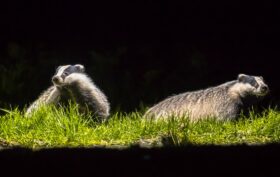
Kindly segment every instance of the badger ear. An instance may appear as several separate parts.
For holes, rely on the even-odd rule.
[[[263,80],[265,79],[261,76],[258,77],[262,80]]]
[[[76,64],[75,67],[81,72],[85,72],[85,67],[84,66],[80,64]]]
[[[238,77],[238,81],[241,82],[245,81],[246,77],[248,76],[244,74],[239,74]]]

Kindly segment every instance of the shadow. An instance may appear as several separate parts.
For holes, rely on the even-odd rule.
[[[6,149],[0,151],[1,170],[1,174],[8,174],[8,176],[74,176],[134,176],[132,177],[155,176],[255,176],[278,176],[279,170],[280,144],[268,144],[270,145],[256,146],[239,145],[237,146],[192,146],[178,147],[156,148],[146,148],[134,147],[121,149],[107,148],[66,148],[44,149],[34,151],[29,149],[22,148]]]

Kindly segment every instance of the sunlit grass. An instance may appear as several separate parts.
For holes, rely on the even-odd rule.
[[[15,109],[8,111],[6,109],[6,114],[0,117],[0,147],[1,142],[10,145],[19,145],[24,147],[35,148],[66,147],[78,147],[83,146],[87,147],[98,146],[128,146],[138,144],[141,142],[160,144],[164,146],[167,140],[167,144],[178,146],[193,144],[199,145],[208,144],[224,145],[241,144],[255,144],[276,143],[280,142],[280,112],[275,109],[269,109],[260,114],[252,113],[247,117],[243,117],[236,121],[220,122],[212,120],[206,120],[195,123],[190,123],[187,118],[177,119],[170,119],[170,121],[154,121],[143,119],[141,113],[133,112],[128,114],[124,113],[114,113],[107,122],[101,123],[94,122],[91,115],[80,115],[75,106],[71,105],[69,109],[64,109],[56,108],[52,106],[44,107],[30,117],[24,117],[22,111]]]

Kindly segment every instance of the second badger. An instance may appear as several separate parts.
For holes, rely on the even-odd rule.
[[[149,118],[153,118],[157,119],[162,118],[167,118],[171,116],[179,117],[187,115],[191,121],[195,121],[199,119],[203,119],[209,117],[213,117],[219,120],[231,120],[237,118],[242,110],[246,109],[254,104],[267,94],[269,91],[268,87],[261,76],[252,76],[243,74],[239,74],[236,80],[231,81],[217,86],[201,90],[183,93],[178,95],[172,96],[160,102],[149,109],[143,117]]]
[[[66,102],[70,100],[78,104],[80,112],[85,112],[88,110],[90,111],[99,118],[103,120],[109,117],[110,105],[105,95],[92,81],[86,74],[85,71],[84,66],[79,64],[74,65],[69,65],[59,66],[57,69],[56,74],[52,77],[52,81],[54,85],[50,87],[44,92],[40,95],[38,99],[31,104],[28,108],[26,114],[29,115],[37,109],[42,105],[47,104],[60,104]]]

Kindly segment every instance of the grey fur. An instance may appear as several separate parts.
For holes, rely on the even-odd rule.
[[[165,119],[172,116],[179,117],[187,115],[191,121],[195,121],[211,117],[215,118],[219,120],[231,120],[237,118],[240,113],[242,109],[253,104],[268,93],[268,87],[264,82],[262,77],[252,76],[247,75],[243,74],[239,74],[237,80],[232,81],[213,87],[201,90],[183,93],[178,95],[172,96],[160,102],[152,107],[145,113],[144,117],[149,118],[153,118],[158,119],[162,118]]]
[[[104,120],[109,116],[110,106],[106,96],[92,81],[84,72],[84,66],[79,64],[75,65],[66,65],[58,67],[56,73],[52,78],[53,86],[50,87],[40,95],[38,99],[33,102],[28,108],[26,112],[26,116],[29,116],[35,111],[42,105],[53,104],[57,105],[64,104],[70,100],[78,104],[80,112],[84,113],[87,111],[91,111],[101,119]]]
[[[85,112],[88,110],[92,112],[102,119],[106,119],[109,116],[110,106],[106,96],[105,95],[92,81],[86,74],[82,73],[73,73],[66,77],[65,79],[62,87],[68,90],[74,99],[77,104],[78,104],[81,111],[81,112]]]
[[[44,105],[53,104],[57,104],[59,102],[61,93],[60,93],[59,89],[55,86],[50,86],[46,91],[42,92],[38,98],[31,104],[30,105],[27,109],[25,116],[29,116],[34,112],[39,109],[40,106]]]

